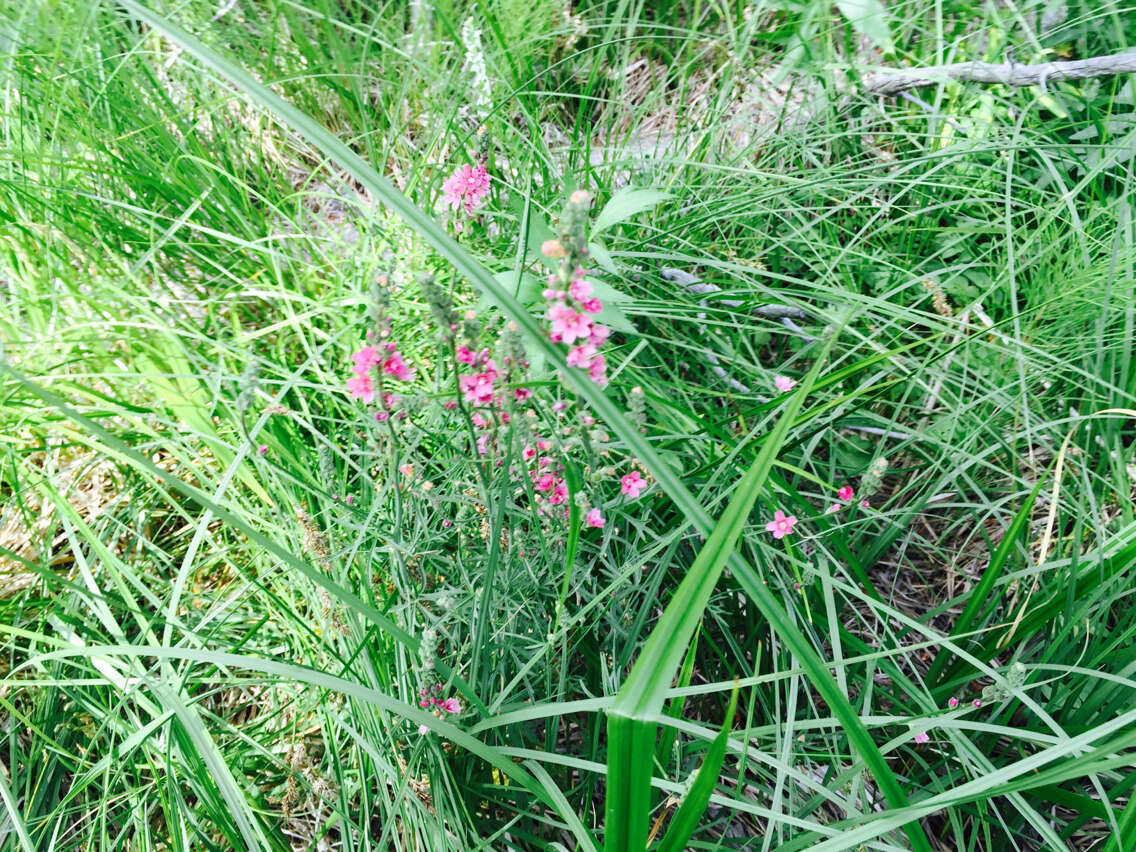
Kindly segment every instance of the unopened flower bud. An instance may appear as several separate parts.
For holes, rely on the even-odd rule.
[[[559,259],[567,256],[568,252],[560,241],[555,239],[551,239],[543,242],[541,250],[545,256],[551,259]]]

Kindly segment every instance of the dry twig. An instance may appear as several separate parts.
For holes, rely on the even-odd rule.
[[[1062,80],[1076,80],[1116,74],[1136,72],[1136,52],[1123,53],[1080,60],[1050,62],[1025,65],[1010,62],[1002,64],[967,62],[877,74],[866,84],[868,93],[883,95],[896,95],[908,89],[934,85],[950,80],[963,82],[996,83],[1018,87],[1039,85],[1044,89],[1047,82]]]

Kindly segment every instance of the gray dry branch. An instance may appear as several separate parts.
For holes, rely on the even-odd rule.
[[[950,80],[963,82],[996,83],[1018,87],[1040,85],[1044,90],[1046,83],[1061,80],[1076,80],[1116,74],[1136,72],[1136,51],[1080,60],[1062,61],[1024,65],[1011,62],[1003,64],[968,62],[893,72],[884,72],[871,76],[866,85],[866,91],[872,94],[896,95],[908,89],[934,85]]]

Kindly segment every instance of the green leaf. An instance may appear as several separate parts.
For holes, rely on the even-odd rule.
[[[658,852],[681,852],[696,829],[699,821],[706,809],[717,783],[718,777],[727,749],[728,739],[736,709],[739,691],[736,679],[721,730],[708,748],[702,764],[698,770],[694,783],[672,819]]]
[[[672,726],[665,726],[656,748],[656,760],[664,769],[668,764],[673,743],[677,735],[677,729]],[[690,644],[676,683],[677,688],[689,686],[692,677],[698,644],[698,634],[696,633],[693,640]],[[680,719],[685,705],[685,698],[681,696],[673,697],[665,710],[665,715],[672,719]]]
[[[629,187],[619,192],[610,199],[596,219],[591,230],[592,234],[599,234],[613,226],[628,220],[637,214],[653,208],[663,201],[672,197],[670,193],[649,189],[635,189]]]
[[[542,284],[532,273],[508,271],[495,274],[494,279],[519,302],[526,305],[536,304],[541,301]],[[502,312],[508,314],[495,292],[479,287],[480,295],[477,304],[477,310],[481,311],[491,306]]]
[[[618,269],[614,260],[603,245],[598,242],[588,242],[589,255],[601,269],[611,274],[618,274]]]
[[[605,852],[641,852],[646,849],[651,798],[650,783],[654,766],[656,720],[663,707],[664,699],[719,577],[731,555],[781,447],[806,396],[813,387],[834,337],[830,337],[796,392],[788,400],[781,415],[753,463],[740,482],[717,524],[645,643],[629,675],[608,712],[609,741]]]
[[[887,12],[881,0],[836,0],[836,5],[842,14],[859,34],[866,36],[878,47],[885,51],[891,51],[893,46],[891,34],[887,19]]]
[[[36,848],[31,839],[16,799],[6,782],[6,777],[4,773],[0,773],[0,799],[4,804],[7,817],[14,829],[21,848],[26,852],[33,852]]]

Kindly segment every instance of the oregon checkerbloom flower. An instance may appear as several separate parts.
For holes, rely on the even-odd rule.
[[[467,215],[471,215],[482,206],[489,191],[491,179],[483,164],[479,163],[475,166],[465,165],[458,168],[442,184],[444,203],[454,209],[463,208]]]

